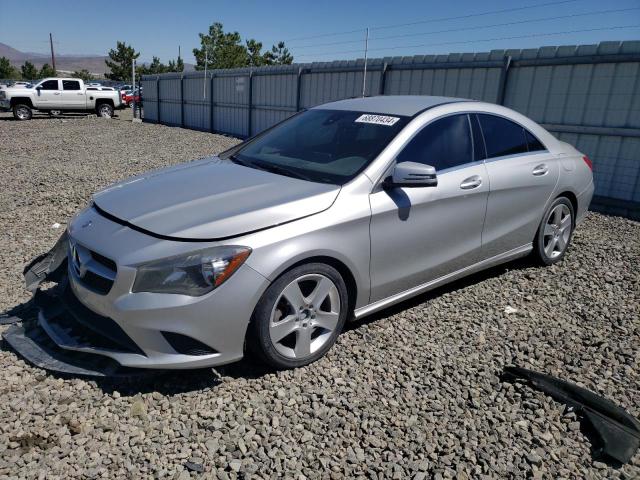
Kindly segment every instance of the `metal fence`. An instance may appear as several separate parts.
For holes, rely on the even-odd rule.
[[[596,190],[594,205],[611,213],[640,218],[640,41],[604,42],[597,45],[566,46],[519,50],[496,50],[479,53],[380,58],[369,60],[367,67],[366,95],[442,95],[482,100],[505,105],[540,123],[562,140],[572,144],[589,155],[594,163]],[[358,96],[362,93],[363,60],[353,60],[254,68],[219,70],[196,72],[143,77],[145,121],[244,137],[251,136],[302,109],[329,101]]]

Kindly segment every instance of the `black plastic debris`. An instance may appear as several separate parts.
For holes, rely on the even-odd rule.
[[[202,464],[193,462],[191,461],[186,461],[185,464],[185,468],[190,471],[198,473],[202,473],[206,470]]]
[[[64,232],[50,251],[39,256],[34,259],[24,268],[23,273],[25,280],[26,289],[31,292],[35,292],[40,284],[46,279],[52,281],[57,281],[66,271],[67,249],[67,234]]]
[[[0,315],[0,325],[11,325],[22,321],[22,319],[16,316],[2,315]]]
[[[589,430],[593,432],[594,456],[600,459],[618,462],[622,464],[627,463],[632,457],[640,446],[640,422],[622,408],[607,399],[588,390],[566,381],[547,375],[515,366],[507,366],[504,371],[503,380],[511,382],[521,380],[528,385],[549,395],[557,401],[562,402],[588,422]]]

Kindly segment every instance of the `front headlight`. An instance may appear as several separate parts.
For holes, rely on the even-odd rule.
[[[215,289],[227,280],[244,262],[252,251],[249,247],[235,246],[222,246],[168,258],[139,265],[137,271],[132,292],[147,292],[180,294],[192,296],[201,296]]]

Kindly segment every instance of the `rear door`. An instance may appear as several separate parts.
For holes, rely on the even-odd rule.
[[[84,109],[86,101],[84,92],[81,86],[81,82],[78,80],[69,79],[67,80],[62,80],[62,103],[64,108],[73,109]]]
[[[531,243],[541,220],[544,208],[557,183],[559,176],[558,162],[540,141],[524,127],[504,117],[491,114],[477,114],[485,142],[487,153],[486,163],[490,184],[490,190],[483,233],[483,256],[487,258]]]
[[[481,253],[481,237],[489,186],[482,154],[474,145],[469,114],[454,114],[434,120],[417,133],[397,156],[396,163],[407,161],[420,162],[436,167],[438,183],[436,187],[378,189],[370,195],[372,215],[370,228],[371,244],[371,302],[377,301],[438,278],[477,262]]]
[[[51,79],[43,82],[36,87],[36,108],[48,109],[53,108],[61,108],[62,101],[61,97],[60,82],[56,79]]]

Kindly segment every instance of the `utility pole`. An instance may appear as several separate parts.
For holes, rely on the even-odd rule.
[[[362,96],[363,97],[365,97],[366,89],[366,85],[367,63],[368,46],[369,34],[369,27],[367,27],[366,30],[365,40],[364,61],[363,81]]]
[[[206,100],[206,94],[207,76],[208,56],[208,49],[206,45],[205,46],[205,64],[203,82],[203,99]]]
[[[53,42],[52,38],[52,34],[51,33],[49,34],[50,38],[50,43],[51,57],[52,67],[55,72],[56,70],[55,58],[54,51]]]
[[[136,91],[135,70],[136,62],[134,58],[132,61],[132,96],[133,96],[132,100],[133,110],[132,109],[133,114],[133,118],[137,118],[135,117],[136,107]]]

